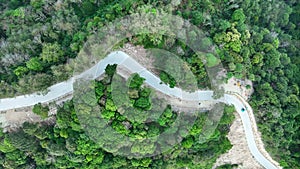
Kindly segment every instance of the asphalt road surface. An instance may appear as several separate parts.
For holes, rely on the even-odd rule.
[[[67,81],[62,82],[54,85],[48,88],[49,92],[47,94],[43,95],[36,93],[31,94],[27,95],[18,96],[14,98],[10,98],[0,99],[0,111],[23,107],[30,106],[34,105],[38,103],[45,103],[53,101],[57,99],[73,92],[73,82],[77,79],[83,77],[91,77],[95,78],[98,77],[104,73],[106,65],[110,64],[114,64],[123,65],[133,73],[137,73],[146,79],[145,82],[152,87],[159,91],[171,96],[180,98],[183,100],[189,100],[208,101],[212,100],[216,101],[213,97],[213,91],[196,91],[192,93],[187,92],[183,91],[179,88],[170,88],[166,85],[160,83],[160,79],[155,75],[147,70],[124,52],[118,51],[110,54],[105,58],[99,62],[94,66],[79,75],[73,77]],[[258,149],[255,141],[251,125],[251,122],[247,111],[251,111],[252,114],[252,109],[248,103],[244,100],[234,95],[229,94],[225,94],[223,98],[217,99],[217,101],[222,102],[230,105],[234,105],[235,108],[241,117],[244,129],[246,134],[246,138],[250,151],[256,160],[263,166],[268,169],[277,169],[269,160],[264,157]],[[242,108],[245,108],[245,111],[242,111]]]

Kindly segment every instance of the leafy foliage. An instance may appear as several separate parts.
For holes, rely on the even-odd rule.
[[[40,103],[39,103],[35,105],[34,106],[32,110],[33,112],[34,113],[42,117],[43,118],[47,118],[48,116],[49,107],[48,106],[44,106]]]
[[[161,71],[159,76],[162,82],[169,85],[171,87],[169,88],[174,88],[176,84],[176,80],[170,75],[164,71]]]
[[[300,103],[299,99],[300,73],[299,45],[300,35],[300,6],[298,1],[294,0],[289,1],[277,0],[270,1],[246,0],[224,1],[216,0],[194,1],[181,1],[173,13],[187,19],[207,33],[209,37],[205,38],[199,46],[209,54],[211,48],[216,49],[216,53],[204,55],[208,65],[214,65],[217,61],[214,56],[219,56],[222,63],[228,71],[227,77],[248,78],[254,82],[254,93],[249,104],[254,108],[255,115],[267,149],[275,159],[285,168],[299,168],[300,161],[299,154],[299,133]],[[150,12],[154,13],[158,10],[170,11],[170,1],[153,1],[149,2],[133,0],[121,1],[94,1],[86,0],[78,1],[30,0],[0,0],[0,97],[11,97],[21,94],[44,90],[51,85],[67,79],[72,75],[73,67],[68,61],[72,58],[81,50],[86,38],[107,23],[117,18],[139,11]],[[36,139],[44,140],[41,144],[46,147],[36,153],[31,157],[27,157],[11,145],[8,137],[3,138],[0,145],[0,150],[5,153],[3,165],[6,168],[27,168],[35,163],[42,168],[58,168],[62,166],[66,168],[87,168],[92,164],[95,154],[86,155],[70,153],[62,156],[58,150],[64,141],[82,130],[75,117],[71,104],[64,104],[69,106],[64,107],[57,116],[57,125],[59,130],[54,135],[51,127],[42,127],[38,128],[34,125],[24,124],[24,134],[35,135]],[[110,154],[105,154],[102,160],[100,155],[97,163],[103,160],[103,168],[125,168],[132,164],[137,167],[170,168],[179,168],[185,166],[194,169],[197,162],[198,168],[205,168],[211,164],[203,162],[208,157],[198,158],[199,154],[204,151],[208,154],[213,153],[208,145],[193,144],[191,148],[196,147],[203,150],[199,153],[190,153],[187,158],[180,155],[186,151],[179,148],[164,158],[169,160],[139,160],[132,162],[120,157],[114,157]],[[147,48],[164,48],[177,54],[188,63],[197,79],[199,88],[205,88],[210,86],[202,59],[179,40],[159,34],[141,34],[124,41],[142,45]],[[148,98],[152,94],[142,87],[144,80],[140,77],[134,77],[129,91],[132,104],[142,109],[149,109]],[[119,117],[115,104],[111,102],[106,82],[97,83],[96,93],[100,104],[110,109],[101,115],[108,119]],[[161,80],[171,86],[179,85],[180,81],[175,81],[168,75],[161,73]],[[201,130],[200,124],[192,128],[192,136],[199,134]],[[160,123],[166,125],[169,118],[169,113],[160,117]],[[68,141],[69,150],[77,149],[70,144],[80,139],[76,136],[73,141]],[[46,117],[42,107],[36,106],[36,111]],[[115,71],[113,66],[106,70],[108,75],[112,75]],[[144,116],[136,116],[140,121],[144,120]],[[186,148],[190,146],[189,138],[185,144]],[[200,117],[199,124],[205,117]],[[61,138],[56,143],[54,138]],[[230,119],[221,122],[226,124]],[[124,123],[113,123],[117,126]],[[187,162],[193,160],[193,165]],[[155,134],[157,130],[150,130]],[[72,163],[65,163],[68,159]],[[51,146],[56,144],[60,146]]]
[[[175,147],[169,151],[154,157],[148,157],[137,159],[129,159],[125,157],[116,156],[104,150],[97,144],[81,129],[73,127],[79,125],[78,120],[71,100],[59,108],[57,114],[57,124],[53,125],[38,123],[24,123],[23,128],[11,133],[3,133],[0,138],[0,154],[5,162],[0,164],[5,168],[21,168],[27,166],[33,165],[39,168],[75,168],[79,167],[102,168],[132,168],[145,167],[152,168],[168,166],[172,166],[176,168],[180,168],[185,166],[192,167],[190,166],[200,167],[202,166],[211,167],[216,159],[217,156],[230,148],[225,136],[228,131],[220,130],[232,122],[225,119],[232,119],[233,115],[231,111],[225,111],[224,121],[230,122],[219,126],[218,139],[212,138],[206,143],[196,143],[200,133],[186,136],[180,145]],[[142,132],[145,132],[145,137],[151,137],[160,133],[158,124],[136,124],[133,126],[141,126],[127,129],[122,122],[113,116],[108,119],[114,119],[111,125],[117,131],[123,134],[131,134],[136,136]],[[156,147],[153,143],[141,144],[136,143],[130,151],[145,154],[151,153]],[[173,118],[177,113],[172,111],[169,106],[160,117],[164,120],[164,124],[171,124]],[[201,126],[201,120],[196,120],[195,126]],[[184,163],[177,163],[183,160],[188,160]],[[116,115],[119,112],[115,111]]]

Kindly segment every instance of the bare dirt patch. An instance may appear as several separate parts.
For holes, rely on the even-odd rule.
[[[32,112],[33,106],[25,107],[16,109],[12,109],[5,111],[1,112],[0,117],[1,129],[2,127],[4,132],[10,132],[22,127],[22,124],[25,122],[36,123],[41,122],[45,122],[48,124],[53,124],[55,121],[55,117],[59,105],[63,105],[64,102],[68,100],[72,99],[72,94],[68,94],[68,95],[58,98],[59,99],[51,103],[47,103],[43,104],[49,106],[48,118],[44,119]]]
[[[233,145],[232,149],[231,149],[226,153],[220,156],[215,165],[215,167],[224,164],[228,163],[233,164],[241,164],[241,168],[257,169],[262,168],[256,161],[252,156],[248,148],[242,123],[239,115],[235,113],[236,118],[233,123],[230,130],[229,134],[227,136]],[[40,117],[32,112],[32,107],[15,110],[9,110],[1,114],[0,115],[0,122],[4,124],[1,125],[10,128],[19,127],[26,121],[33,122],[37,122],[42,121]],[[175,110],[177,105],[181,111],[188,112],[193,112],[202,108],[205,109],[208,109],[215,104],[214,103],[208,102],[201,102],[201,106],[198,101],[185,101],[178,98],[174,98],[169,96],[162,93],[156,92],[158,98],[163,98],[172,103]],[[149,70],[153,70],[153,58],[147,56],[147,52],[143,47],[139,46],[134,46],[130,44],[125,44],[121,50],[127,53],[143,66]],[[229,91],[237,93],[247,100],[251,95],[253,91],[252,85],[251,81],[246,80],[244,81],[233,78],[231,78],[224,86],[225,91]],[[254,117],[252,111],[249,116],[252,122],[252,125],[254,129],[254,134],[259,147],[263,152],[266,157],[268,154],[263,147],[260,134],[257,129]],[[118,73],[127,79],[131,74],[131,73],[123,67],[118,66]],[[56,109],[51,109],[49,114],[56,114]],[[61,100],[60,105],[64,101],[70,99],[72,96],[65,98]],[[250,87],[248,90],[246,87],[248,84]]]
[[[26,107],[24,108],[8,110],[1,114],[0,115],[0,122],[2,123],[1,127],[4,128],[4,131],[8,131],[21,127],[23,123],[27,121],[30,122],[39,122],[43,120],[37,115],[32,112],[32,107]]]
[[[133,44],[128,43],[124,44],[123,48],[118,49],[126,53],[130,56],[140,64],[148,70],[154,69],[153,68],[153,66],[154,58],[152,57],[148,54],[146,49],[142,46],[134,46]]]
[[[255,163],[248,160],[249,158],[248,153],[252,156],[249,150],[240,116],[236,112],[235,114],[236,117],[234,121],[229,134],[228,133],[228,137],[231,142],[233,146],[231,150],[227,153],[220,156],[215,165],[217,166],[228,163],[229,164],[233,164],[238,162],[242,164],[242,168],[255,168],[256,169],[256,165],[259,165],[253,157]],[[249,80],[242,80],[234,78],[230,78],[227,83],[223,85],[224,88],[227,93],[233,94],[245,100],[250,100],[251,95],[254,91],[252,82]],[[268,152],[265,150],[260,131],[258,130],[256,122],[255,117],[251,108],[249,108],[248,113],[251,123],[251,127],[253,131],[255,141],[258,148],[261,153],[278,168],[281,168],[278,162],[274,161]],[[260,168],[264,168],[261,165]],[[239,131],[243,131],[242,133]],[[243,150],[243,152],[240,151]],[[253,163],[253,167],[252,166]]]
[[[259,150],[263,155],[265,157],[276,166],[276,167],[281,169],[282,168],[278,162],[272,159],[272,158],[268,152],[266,150],[264,146],[264,144],[262,140],[261,133],[258,129],[254,114],[252,108],[248,109],[248,115],[250,119],[251,123],[251,127],[253,131],[255,141],[257,146]],[[241,97],[242,96],[236,95],[237,97]],[[247,102],[246,104],[248,104]]]
[[[226,92],[231,92],[236,93],[243,97],[246,100],[248,100],[253,92],[254,92],[253,85],[251,81],[246,79],[247,80],[243,80],[234,78],[230,78],[226,84],[223,84],[223,86]]]
[[[230,131],[227,136],[233,146],[227,153],[221,155],[217,160],[213,167],[214,168],[221,165],[226,164],[239,164],[239,168],[246,169],[263,169],[263,168],[254,158],[249,150],[246,139],[245,134],[245,132],[243,128],[242,121],[238,113],[234,112],[235,118],[235,119],[233,123],[230,128]]]

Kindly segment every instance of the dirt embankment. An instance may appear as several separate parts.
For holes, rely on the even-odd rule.
[[[242,121],[238,113],[234,112],[235,118],[234,122],[233,123],[230,128],[230,131],[227,136],[233,146],[227,153],[221,155],[217,160],[213,168],[215,168],[218,166],[225,164],[239,164],[238,168],[245,169],[263,169],[263,168],[255,159],[250,152],[248,146],[245,135],[245,130],[244,132]]]

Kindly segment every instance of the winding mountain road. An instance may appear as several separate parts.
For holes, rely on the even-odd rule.
[[[155,75],[147,70],[124,52],[118,51],[110,54],[91,68],[77,76],[73,77],[67,81],[56,84],[48,88],[49,92],[45,95],[42,95],[37,93],[26,95],[18,96],[14,98],[10,98],[0,99],[0,111],[3,111],[11,109],[25,107],[34,105],[40,102],[45,103],[54,101],[73,92],[73,84],[76,79],[89,76],[95,78],[99,77],[101,75],[105,72],[105,69],[108,64],[116,64],[124,66],[133,73],[137,73],[146,79],[145,82],[152,87],[161,92],[174,97],[181,98],[182,100],[213,101],[211,100],[222,102],[230,105],[234,105],[235,108],[241,117],[244,129],[246,134],[246,138],[250,151],[256,160],[264,167],[268,169],[276,169],[275,165],[266,158],[262,154],[258,149],[255,141],[252,129],[251,122],[249,117],[248,112],[252,113],[252,109],[248,103],[244,99],[233,94],[226,94],[221,98],[217,100],[213,99],[213,91],[196,91],[192,93],[187,92],[183,91],[179,88],[170,88],[164,84],[160,84],[160,79]],[[247,109],[242,113],[242,108]]]

